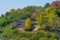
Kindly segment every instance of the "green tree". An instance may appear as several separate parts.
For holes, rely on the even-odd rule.
[[[13,30],[11,25],[7,25],[2,34],[2,40],[10,40],[14,38],[14,30]]]
[[[50,4],[48,3],[46,3],[44,7],[45,8],[51,7],[50,6]]]
[[[15,13],[15,9],[11,9],[10,12],[11,13]]]

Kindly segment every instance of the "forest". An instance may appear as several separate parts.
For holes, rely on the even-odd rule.
[[[1,15],[0,20],[0,35],[1,33],[0,37],[1,35],[0,39],[3,40],[60,40],[60,6],[59,8],[60,3],[58,6],[55,6],[55,4],[51,4],[47,3],[43,6],[45,7],[39,6],[28,6],[21,9],[20,8],[16,9],[10,9],[10,11],[6,12],[6,13]],[[18,21],[23,20],[20,22]],[[54,5],[54,6],[53,7],[53,5]],[[23,22],[22,23],[22,21],[23,21]],[[19,23],[18,24],[18,22],[19,22]],[[21,24],[20,25],[20,23],[21,23]]]

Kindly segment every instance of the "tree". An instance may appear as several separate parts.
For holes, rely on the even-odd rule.
[[[57,9],[56,13],[59,18],[60,16],[60,9]]]
[[[11,9],[10,12],[11,13],[15,13],[15,9]]]
[[[26,31],[27,30],[31,29],[31,23],[32,25],[31,21],[32,22],[30,18],[27,18],[25,24]]]
[[[52,24],[54,17],[56,17],[56,8],[54,7],[48,7],[46,10],[46,17],[48,18],[48,22]]]
[[[5,15],[5,16],[9,16],[10,14],[10,12],[6,12]]]
[[[2,14],[1,17],[2,18],[5,16]]]
[[[48,23],[50,30],[52,30],[56,28],[56,26],[54,26],[56,23],[55,19],[56,21],[56,15],[57,17],[56,12],[56,7],[49,7],[47,8],[46,9],[46,19],[47,21],[46,22]],[[52,28],[52,26],[53,26],[53,27]]]
[[[50,4],[48,3],[46,3],[44,7],[45,8],[51,7],[50,6]]]
[[[42,13],[38,14],[37,13],[36,18],[37,23],[40,27],[41,29],[42,27],[44,17]]]
[[[2,34],[2,40],[10,40],[14,38],[14,34],[15,30],[13,30],[11,25],[7,25]]]

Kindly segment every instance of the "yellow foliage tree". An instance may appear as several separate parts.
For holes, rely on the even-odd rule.
[[[40,27],[41,29],[42,27],[44,17],[42,13],[41,13],[37,15],[36,14],[36,19],[37,23]]]
[[[27,18],[25,23],[25,27],[27,30],[31,29],[31,22],[32,22],[30,18]]]
[[[46,13],[47,21],[52,25],[53,20],[56,15],[56,7],[49,7],[46,9]]]
[[[56,12],[57,8],[55,7],[48,7],[47,9],[46,7],[46,11],[45,9],[46,13],[47,22],[50,26],[50,30],[52,30],[56,28],[56,26],[54,26],[56,22],[55,19],[56,21],[56,15],[57,17]],[[53,26],[53,27],[52,28],[52,26]]]

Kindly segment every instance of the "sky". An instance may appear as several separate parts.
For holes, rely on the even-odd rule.
[[[13,9],[23,8],[27,6],[43,6],[47,3],[51,3],[55,0],[0,0],[0,17],[2,13],[3,14],[10,10],[10,9],[15,8]]]

